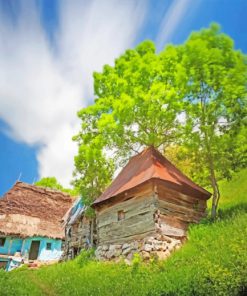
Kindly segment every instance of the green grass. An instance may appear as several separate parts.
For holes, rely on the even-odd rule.
[[[220,182],[220,189],[222,193],[222,197],[219,204],[219,207],[223,209],[232,208],[235,206],[240,206],[247,203],[247,169],[245,169],[239,172],[240,173],[235,174],[230,182],[224,181]]]
[[[143,264],[137,257],[133,266],[128,266],[123,263],[104,263],[87,260],[81,256],[71,262],[41,268],[37,270],[28,270],[24,268],[8,273],[0,272],[0,295],[77,295],[118,295],[144,295],[148,296],[203,295],[247,295],[247,253],[246,249],[247,227],[247,169],[239,173],[229,182],[221,182],[220,186],[222,194],[220,216],[214,224],[207,219],[198,225],[193,225],[189,231],[189,239],[185,245],[165,262],[153,262],[149,264]]]

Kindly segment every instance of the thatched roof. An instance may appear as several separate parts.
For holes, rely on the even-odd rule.
[[[212,195],[207,191],[198,185],[186,176],[158,151],[153,147],[148,147],[142,151],[142,152],[131,158],[127,164],[111,184],[99,198],[95,200],[94,205],[102,203],[120,194],[138,186],[150,180],[159,180],[167,187],[183,193],[198,197],[199,198],[207,199]]]
[[[22,237],[42,236],[45,237],[64,239],[64,231],[61,222],[62,218],[71,206],[73,201],[69,195],[65,193],[24,183],[17,181],[12,189],[5,194],[3,198],[0,199],[0,235],[10,235]]]

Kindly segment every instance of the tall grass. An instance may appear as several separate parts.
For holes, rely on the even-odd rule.
[[[247,191],[246,178],[247,170],[243,170],[229,182],[224,182],[220,184],[222,192],[221,211],[219,218],[214,224],[207,219],[198,225],[194,225],[190,228],[187,243],[167,260],[163,262],[152,262],[144,265],[137,257],[134,266],[128,266],[123,263],[105,263],[88,260],[85,254],[72,261],[34,270],[28,270],[24,268],[8,273],[0,273],[0,295],[77,295],[120,295],[145,295],[149,296],[202,295],[247,295],[247,253],[246,248],[247,228],[246,197]]]

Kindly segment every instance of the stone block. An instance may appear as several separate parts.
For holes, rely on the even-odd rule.
[[[153,247],[153,246],[149,244],[145,244],[143,250],[147,252],[148,252],[152,251]]]
[[[122,254],[125,256],[129,254],[132,250],[132,248],[130,247],[123,249]]]
[[[150,253],[145,251],[141,251],[143,252],[141,253],[144,260],[149,260],[150,258]]]
[[[128,243],[124,243],[122,246],[122,250],[126,249],[130,247],[130,244]]]
[[[122,245],[120,244],[118,244],[116,245],[115,246],[116,249],[121,249],[122,247]]]
[[[156,254],[159,260],[164,260],[170,256],[170,252],[168,251],[163,252],[165,251],[158,251],[154,254]]]
[[[109,247],[108,245],[103,245],[102,248],[103,251],[108,251]]]

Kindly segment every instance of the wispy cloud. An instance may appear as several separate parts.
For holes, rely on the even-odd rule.
[[[201,0],[174,0],[171,4],[169,8],[165,13],[164,17],[160,26],[160,29],[156,39],[157,47],[159,50],[162,49],[167,42],[171,41],[171,39],[179,28],[179,27],[183,26],[183,22],[188,14],[192,12],[198,5],[200,1]]]
[[[79,130],[79,123],[76,117],[76,112],[82,107],[88,104],[93,96],[93,87],[92,72],[100,70],[105,63],[112,63],[114,59],[127,48],[132,46],[145,17],[147,5],[146,1],[128,1],[95,0],[91,1],[61,1],[59,12],[59,27],[55,33],[54,46],[52,47],[40,20],[40,12],[36,2],[26,1],[21,2],[19,15],[17,21],[13,25],[0,11],[0,117],[9,127],[8,133],[12,138],[30,145],[39,145],[38,154],[39,172],[40,176],[55,175],[62,183],[66,184],[70,181],[73,168],[73,158],[77,149],[71,138]]]

